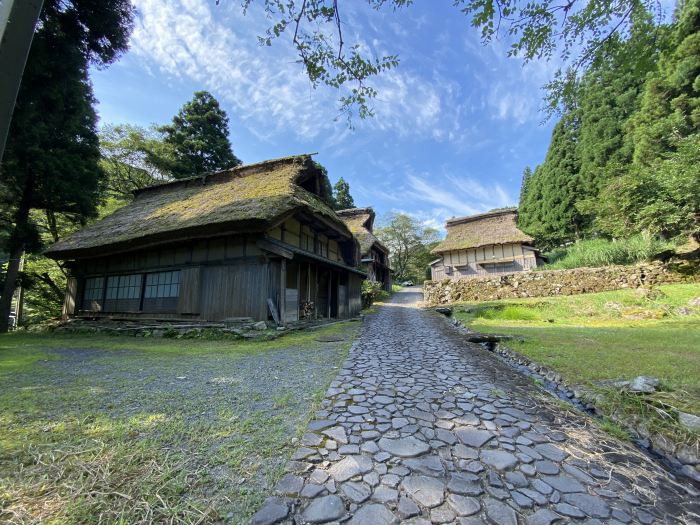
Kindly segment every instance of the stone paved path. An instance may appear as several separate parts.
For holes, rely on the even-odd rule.
[[[349,523],[353,525],[414,524],[494,524],[501,525],[567,523],[605,524],[700,523],[700,497],[693,487],[675,479],[637,450],[615,440],[590,425],[586,418],[566,411],[531,384],[477,346],[465,343],[439,314],[414,307],[423,296],[415,289],[398,293],[391,302],[369,318],[342,371],[329,388],[322,409],[311,423],[275,493],[250,521],[255,525],[275,523]]]

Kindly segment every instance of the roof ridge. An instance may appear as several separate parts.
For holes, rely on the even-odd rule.
[[[374,213],[373,207],[357,207],[353,208],[349,208],[335,211],[339,215],[357,215],[366,213],[369,214]]]
[[[501,209],[489,211],[467,216],[454,217],[447,220],[446,223],[447,226],[465,223],[481,219],[499,216],[502,215],[517,213],[519,209],[516,207],[509,207]]]
[[[269,166],[280,163],[291,162],[301,159],[305,160],[318,153],[313,153],[306,153],[264,160],[248,164],[242,164],[234,167],[193,176],[171,180],[151,185],[144,188],[138,189],[133,192],[134,196],[154,190],[158,190],[167,187],[173,187],[195,181],[201,181],[203,185],[208,179],[217,175],[230,174],[235,176],[244,177],[253,173],[239,173],[241,172],[251,170],[265,166]]]

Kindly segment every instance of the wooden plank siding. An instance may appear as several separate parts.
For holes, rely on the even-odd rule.
[[[202,271],[201,318],[208,321],[212,321],[235,317],[252,317],[256,319],[267,319],[267,291],[269,287],[269,269],[267,264],[242,262],[238,264],[204,267]]]
[[[498,275],[531,270],[537,266],[536,254],[532,251],[525,249],[519,244],[508,244],[504,245],[490,245],[473,249],[448,251],[442,254],[442,261],[431,266],[431,276],[432,280],[457,279],[493,275]]]
[[[194,319],[204,321],[215,321],[235,317],[251,317],[257,320],[269,320],[268,298],[277,307],[281,318],[287,322],[298,321],[302,303],[309,301],[315,303],[314,317],[353,316],[360,312],[360,275],[312,259],[319,256],[353,268],[357,263],[353,241],[338,241],[291,217],[263,234],[221,236],[175,243],[161,247],[72,262],[71,277],[74,283],[72,312],[65,308],[66,314],[107,315]],[[106,283],[101,298],[85,295],[85,282],[102,278],[106,282],[123,276],[131,286],[128,299],[106,299]],[[146,296],[149,276],[152,282],[161,273],[172,274],[178,288],[174,296]],[[298,252],[265,249],[271,239],[295,247]],[[297,250],[304,250],[314,255],[307,258]],[[139,282],[137,298],[133,296],[136,286]]]

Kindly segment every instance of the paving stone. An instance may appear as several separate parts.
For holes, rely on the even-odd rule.
[[[555,475],[559,473],[560,469],[558,465],[552,461],[546,460],[541,460],[539,461],[535,461],[534,468],[541,474],[551,475]]]
[[[399,495],[397,490],[384,485],[379,485],[374,491],[371,497],[372,500],[383,504],[395,504],[398,500],[398,495]]]
[[[483,494],[484,490],[480,482],[478,477],[472,475],[460,473],[453,473],[451,476],[447,486],[449,492],[462,495],[477,496]]]
[[[602,498],[586,494],[564,494],[563,500],[568,503],[575,506],[584,512],[588,516],[596,518],[607,518],[611,515],[611,510],[608,504]]]
[[[268,498],[262,507],[251,518],[249,522],[250,525],[273,525],[282,521],[289,515],[289,506],[285,501],[279,498]]]
[[[413,475],[404,479],[401,485],[402,489],[416,502],[426,507],[435,507],[441,504],[444,500],[444,496],[445,484],[441,481],[435,478],[421,475]]]
[[[584,492],[584,487],[576,480],[570,476],[561,474],[557,476],[541,476],[543,481],[555,489],[563,493],[569,493]]]
[[[372,470],[372,460],[365,456],[359,455],[357,456],[348,456],[332,466],[328,472],[336,481],[343,482],[359,474],[363,474]]]
[[[314,483],[307,483],[302,490],[300,494],[302,497],[309,498],[313,498],[317,496],[322,493],[325,489],[325,487],[321,485]]]
[[[478,449],[471,447],[466,446],[460,443],[452,447],[452,452],[455,457],[466,459],[477,459],[479,454]]]
[[[548,509],[541,509],[536,512],[528,517],[527,522],[528,525],[550,525],[558,521],[562,520],[561,516]]]
[[[308,430],[314,432],[318,432],[333,426],[337,423],[332,420],[313,420],[307,426]]]
[[[486,515],[490,521],[496,525],[517,525],[517,516],[514,510],[507,505],[499,501],[489,498],[484,501],[484,506]]]
[[[304,482],[302,478],[293,474],[285,474],[275,487],[275,492],[284,495],[298,495],[302,489]]]
[[[337,426],[322,431],[323,434],[329,437],[338,443],[343,444],[347,444],[348,442],[347,434],[345,428],[341,426]]]
[[[461,443],[473,447],[480,447],[487,443],[491,439],[495,436],[492,432],[475,428],[463,427],[455,430],[455,434]]]
[[[335,495],[330,495],[312,500],[303,512],[303,518],[306,522],[314,524],[321,523],[325,523],[339,519],[345,514],[346,510],[341,498]]]
[[[376,442],[372,441],[368,441],[363,443],[360,447],[361,451],[367,453],[374,454],[378,452],[380,450]]]
[[[508,452],[500,450],[490,450],[482,450],[480,454],[480,458],[482,462],[499,470],[509,470],[518,464],[517,458],[512,454]]]
[[[566,458],[568,454],[555,445],[548,443],[544,443],[533,446],[535,450],[544,457],[553,461],[560,462]]]
[[[399,523],[399,519],[387,508],[383,505],[377,504],[368,504],[358,509],[348,523],[351,525],[396,525]]]
[[[428,456],[417,458],[406,459],[403,463],[413,471],[436,477],[444,474],[445,469],[439,457],[437,456],[432,455]]]
[[[522,493],[518,491],[515,491],[510,494],[512,499],[519,507],[524,508],[532,508],[534,504],[533,500]]]
[[[417,504],[407,497],[401,497],[398,503],[397,512],[401,518],[406,519],[420,514],[420,509]]]
[[[359,482],[347,482],[340,485],[340,490],[348,499],[354,503],[361,503],[370,498],[372,492],[371,489],[367,484]]]
[[[554,506],[555,511],[566,516],[576,518],[582,518],[586,515],[579,509],[570,504],[566,503],[559,503]]]
[[[447,502],[452,508],[458,516],[470,516],[477,513],[481,510],[481,505],[479,499],[472,497],[463,496],[456,494],[450,494],[447,498]]]
[[[506,482],[512,485],[517,488],[525,487],[529,485],[529,481],[522,472],[506,472],[505,477]]]
[[[408,419],[401,417],[397,417],[399,418],[393,418],[392,421],[392,427],[396,429],[400,429],[408,425],[409,425],[409,423]]]
[[[419,440],[412,436],[396,439],[383,438],[379,440],[378,445],[381,449],[395,456],[404,457],[413,457],[418,456],[430,450],[430,446],[423,441]]]
[[[436,524],[443,524],[452,522],[456,517],[454,510],[447,504],[440,505],[442,506],[431,509],[430,514],[430,519],[431,523]]]

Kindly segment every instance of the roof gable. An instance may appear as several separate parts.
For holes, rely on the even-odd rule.
[[[517,228],[517,208],[508,208],[508,209],[484,213],[472,216],[461,217],[448,220],[446,225],[447,231],[447,237],[433,249],[431,253],[440,253],[455,250],[474,248],[490,245],[517,243],[530,244],[534,239]]]
[[[45,254],[55,258],[70,258],[92,255],[96,252],[107,253],[196,236],[210,236],[220,232],[252,232],[263,231],[301,208],[324,217],[342,232],[349,232],[330,207],[316,195],[302,186],[309,187],[316,177],[318,187],[323,187],[317,177],[325,177],[316,167],[309,155],[300,155],[243,166],[203,176],[180,180],[158,185],[136,192],[133,202],[53,245]]]
[[[373,225],[375,217],[375,211],[370,207],[365,208],[355,208],[337,211],[338,215],[358,241],[360,248],[361,254],[367,254],[374,245],[388,254],[388,249],[379,241],[373,233]]]

